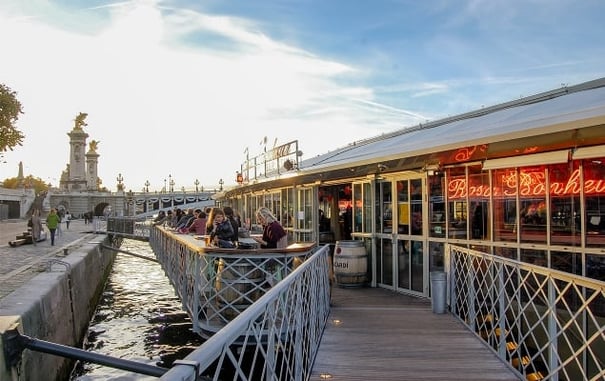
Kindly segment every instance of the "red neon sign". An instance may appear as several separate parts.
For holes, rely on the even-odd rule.
[[[515,197],[517,194],[517,181],[520,196],[541,196],[545,195],[546,189],[546,180],[544,172],[528,172],[520,171],[518,178],[514,171],[509,171],[500,178],[502,186],[495,186],[492,188],[485,184],[473,184],[467,185],[466,178],[453,178],[448,183],[447,190],[449,199],[457,199],[466,198],[468,192],[469,197],[484,198],[488,198],[491,194],[495,197]],[[566,181],[551,181],[549,189],[551,196],[578,195],[583,187],[586,195],[598,194],[605,194],[605,179],[584,179],[583,185],[581,182],[580,173],[580,169],[575,169]]]

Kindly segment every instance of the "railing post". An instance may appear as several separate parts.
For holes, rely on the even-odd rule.
[[[557,331],[557,319],[556,315],[557,311],[556,306],[556,293],[554,284],[555,280],[550,276],[547,277],[548,287],[548,315],[547,319],[549,343],[548,348],[548,365],[551,376],[548,380],[558,381],[558,372],[554,372],[552,371],[558,367],[558,346],[557,342],[558,338]]]
[[[504,333],[506,328],[505,322],[506,320],[506,306],[504,274],[504,264],[500,263],[496,265],[497,270],[498,290],[498,320],[499,324],[500,332]],[[507,335],[503,334],[498,346],[498,354],[502,359],[506,359],[507,343],[506,336]]]

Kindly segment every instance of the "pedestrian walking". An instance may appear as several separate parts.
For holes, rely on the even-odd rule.
[[[60,217],[57,212],[55,208],[52,208],[46,219],[46,224],[49,230],[51,238],[51,245],[54,246],[55,242],[55,236],[57,229],[57,228],[60,224]]]
[[[65,217],[66,229],[69,230],[70,222],[72,217],[69,211],[67,210],[65,214]]]
[[[56,237],[61,237],[62,235],[62,229],[61,224],[63,220],[63,211],[58,209],[56,210],[59,221],[56,230]]]

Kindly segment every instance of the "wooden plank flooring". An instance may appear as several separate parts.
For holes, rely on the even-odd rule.
[[[311,380],[353,381],[358,380],[419,380],[488,380],[507,381],[520,379],[475,336],[450,314],[433,314],[429,300],[407,296],[384,289],[372,288],[345,289],[334,286],[332,293],[332,308],[313,369]]]

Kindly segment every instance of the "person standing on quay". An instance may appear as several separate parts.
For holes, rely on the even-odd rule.
[[[69,230],[70,223],[71,217],[71,215],[69,211],[67,210],[65,214],[66,229]]]
[[[40,239],[42,231],[42,226],[39,209],[35,209],[33,212],[31,219],[32,223],[32,228],[31,226],[32,232],[33,244],[35,245]]]
[[[56,213],[58,218],[58,223],[56,229],[56,235],[57,237],[61,237],[62,235],[62,230],[61,223],[63,219],[63,214],[62,210],[60,210],[56,209]]]
[[[46,219],[46,223],[48,228],[50,232],[51,241],[51,245],[54,246],[55,242],[55,236],[57,228],[60,223],[60,218],[55,208],[52,208]]]

